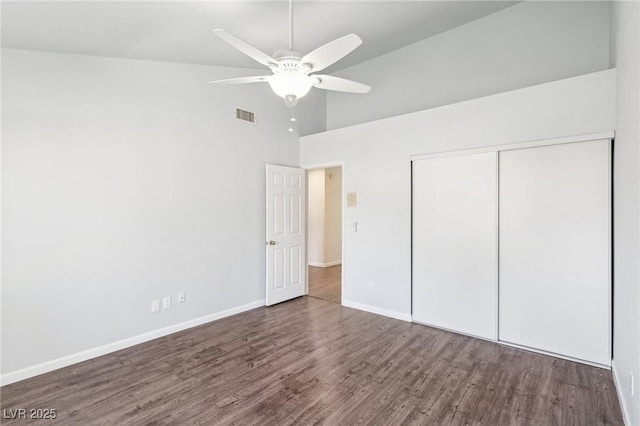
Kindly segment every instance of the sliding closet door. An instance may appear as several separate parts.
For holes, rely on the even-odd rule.
[[[413,161],[413,320],[418,322],[496,340],[496,281],[497,265],[496,261],[497,179],[497,152]]]
[[[610,141],[602,140],[500,152],[500,313],[499,340],[605,365],[610,365],[610,207]]]

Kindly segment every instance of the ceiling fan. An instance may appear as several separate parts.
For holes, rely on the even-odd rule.
[[[355,34],[350,34],[337,39],[326,44],[303,56],[299,53],[293,50],[293,13],[292,0],[289,0],[289,44],[288,49],[280,49],[270,56],[251,45],[221,29],[212,30],[217,36],[246,55],[271,69],[272,75],[235,78],[215,81],[211,84],[226,85],[267,82],[278,96],[282,97],[287,107],[292,108],[297,105],[299,99],[305,96],[312,87],[328,90],[355,93],[366,93],[370,90],[369,86],[353,81],[329,75],[315,74],[340,60],[358,47],[363,41]]]

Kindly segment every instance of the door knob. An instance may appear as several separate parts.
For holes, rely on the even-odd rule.
[[[268,243],[268,245],[276,245],[276,242],[272,240],[271,239]]]

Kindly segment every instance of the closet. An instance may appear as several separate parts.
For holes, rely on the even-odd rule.
[[[611,139],[583,140],[574,138],[494,147],[477,150],[414,157],[412,173],[412,233],[413,321],[512,345],[604,366],[610,366],[611,292]]]

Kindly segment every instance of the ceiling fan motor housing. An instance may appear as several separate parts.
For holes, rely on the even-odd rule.
[[[274,53],[273,57],[277,60],[278,68],[283,69],[288,69],[293,70],[307,74],[312,71],[312,65],[307,63],[301,63],[302,55],[298,52],[285,49],[280,49]]]

